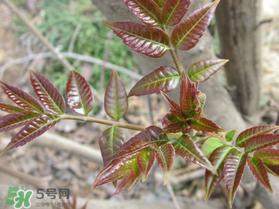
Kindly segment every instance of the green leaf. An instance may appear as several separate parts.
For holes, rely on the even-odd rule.
[[[66,94],[67,102],[70,107],[74,112],[78,114],[87,116],[89,113],[93,108],[94,102],[94,98],[90,87],[88,83],[85,79],[85,78],[75,71],[71,71],[67,82],[66,89]]]
[[[107,85],[105,94],[104,103],[105,110],[107,114],[108,115],[112,118],[118,121],[124,116],[128,109],[128,103],[126,90],[117,73],[116,70],[113,70],[111,76]]]
[[[16,87],[14,87],[3,82],[0,82],[1,87],[6,95],[7,95],[9,99],[10,99],[16,104],[25,110],[30,111],[34,111],[43,113],[44,112],[43,108],[39,102],[34,98],[30,95],[20,89]]]
[[[0,110],[5,111],[3,112],[13,113],[24,112],[25,110],[25,109],[15,106],[9,104],[1,103],[0,104]]]
[[[161,11],[158,5],[153,2],[153,0],[122,0],[126,6],[137,18],[141,20],[144,24],[152,26],[160,26],[161,24],[160,17],[160,13]]]
[[[162,10],[161,18],[163,23],[168,26],[168,25],[171,26],[178,24],[181,20],[188,10],[191,0],[167,0]]]
[[[257,157],[253,157],[252,159],[249,158],[247,159],[248,165],[252,173],[259,182],[272,193],[273,193],[272,188],[270,184],[268,175],[265,167],[261,159]]]
[[[175,48],[183,50],[189,50],[195,46],[196,45],[210,23],[211,20],[214,14],[216,8],[220,0],[216,0],[212,3],[209,3],[195,11],[191,14],[183,21],[178,25],[177,25],[173,31],[171,36],[171,40],[175,47]]]
[[[223,129],[216,124],[212,121],[206,118],[201,117],[200,120],[195,121],[191,122],[190,126],[194,129],[198,131],[209,132],[225,132],[227,131]]]
[[[203,144],[201,148],[201,150],[207,158],[210,156],[213,151],[219,147],[224,146],[224,144],[218,139],[213,137],[208,139],[203,143]]]
[[[121,148],[125,140],[125,135],[122,129],[114,125],[113,126],[105,130],[100,137],[99,140],[100,149],[101,151],[104,164],[104,166],[108,165],[108,164],[119,151]]]
[[[198,96],[198,99],[200,103],[201,108],[203,108],[205,104],[206,100],[206,94],[205,94],[201,92],[199,92],[197,96]]]
[[[242,147],[246,147],[245,146],[246,141],[247,141],[254,136],[261,134],[267,133],[271,133],[276,130],[279,129],[279,126],[271,125],[265,125],[263,126],[259,126],[253,127],[244,131],[241,133],[239,135],[236,140],[236,146]]]
[[[267,172],[279,178],[279,165],[275,165],[266,163],[264,163],[265,169],[266,167]]]
[[[254,157],[258,157],[259,158],[265,163],[276,165],[279,165],[279,149],[267,148],[266,149],[262,149],[258,150],[254,153]]]
[[[259,149],[265,148],[269,146],[275,145],[279,143],[279,134],[259,134],[261,135],[257,135],[251,138],[247,141],[246,140],[245,147],[245,152],[252,152]]]
[[[154,164],[155,160],[155,152],[156,151],[152,150],[149,152],[144,152],[140,153],[137,157],[137,163],[141,172],[142,176],[142,182],[145,182],[151,169]]]
[[[184,135],[179,138],[173,143],[173,146],[175,150],[175,153],[188,160],[204,168],[205,168],[214,173],[217,174],[216,171],[209,161],[202,152],[197,146],[194,141],[192,141],[188,135]]]
[[[218,59],[208,59],[210,60],[205,60],[197,62],[191,65],[188,70],[188,75],[191,80],[195,82],[199,81],[201,83],[207,80],[214,74],[224,65],[230,60]]]
[[[232,207],[233,202],[235,195],[236,192],[242,178],[248,154],[247,153],[243,154],[239,152],[234,152],[228,156],[225,162],[224,169],[224,180],[228,194],[228,198],[230,207]]]
[[[173,90],[178,86],[180,77],[178,72],[172,67],[166,66],[161,66],[161,67],[157,69],[149,74],[145,76],[139,81],[135,84],[135,85],[131,90],[128,96],[129,97],[134,96],[138,96],[156,93],[158,94],[162,91],[163,92],[169,92]]]
[[[45,132],[51,128],[61,120],[59,116],[52,113],[43,113],[43,114],[33,120],[24,126],[11,140],[11,141],[0,154],[0,156],[4,154],[8,151],[17,147],[22,146],[29,142],[35,138],[41,135]]]
[[[156,4],[157,2],[157,6],[158,4],[161,9],[165,4],[166,0],[153,0]]]
[[[65,103],[64,99],[62,95],[54,85],[47,79],[42,75],[31,70],[29,70],[31,83],[36,94],[39,98],[44,107],[50,111],[55,113],[62,114],[65,112]]]
[[[167,34],[163,31],[161,29],[130,22],[108,22],[103,20],[103,23],[115,33],[116,35],[122,39],[124,44],[125,44],[133,50],[137,52],[153,58],[158,58],[164,55],[169,49],[169,39]]]
[[[228,155],[237,150],[228,146],[222,146],[217,148],[212,152],[212,153],[209,158],[209,160],[214,168],[217,172],[218,176],[214,174],[213,175],[210,171],[206,170],[205,175],[205,181],[206,195],[205,200],[207,201],[210,196],[212,192],[218,185],[223,178],[224,177],[223,172],[225,161]]]
[[[225,137],[228,142],[231,142],[234,138],[235,135],[238,130],[237,129],[233,129],[235,130],[232,130],[226,133]]]

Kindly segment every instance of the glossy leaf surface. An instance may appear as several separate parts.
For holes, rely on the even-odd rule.
[[[191,123],[191,127],[198,131],[211,132],[225,132],[227,131],[223,129],[216,124],[212,121],[206,118],[202,118],[201,116],[200,120],[196,121],[194,121]]]
[[[154,164],[155,160],[155,154],[154,150],[149,151],[151,152],[144,152],[140,153],[137,157],[137,163],[140,170],[142,174],[142,182],[145,182],[151,169]]]
[[[12,105],[3,103],[0,103],[0,110],[5,112],[12,113],[16,113],[25,111],[25,109]]]
[[[246,140],[245,147],[245,152],[252,152],[259,149],[266,148],[266,147],[274,145],[279,143],[279,134],[259,134],[261,135],[257,135],[251,138],[247,141]]]
[[[66,89],[66,94],[67,102],[71,109],[76,113],[82,115],[88,115],[89,113],[93,108],[94,102],[94,98],[90,87],[88,83],[85,79],[85,78],[75,71],[71,71],[67,82]]]
[[[173,31],[171,36],[171,40],[174,45],[177,49],[185,50],[189,50],[195,46],[196,45],[210,23],[211,20],[214,14],[216,8],[220,0],[215,0],[215,2],[207,4],[204,6],[195,11],[190,15],[183,21],[178,25],[177,25]]]
[[[224,146],[224,144],[218,139],[213,137],[208,139],[203,143],[203,144],[201,148],[201,150],[207,158],[211,155],[211,153],[219,147]]]
[[[138,18],[145,24],[152,26],[160,26],[161,24],[160,17],[160,13],[161,11],[159,6],[152,0],[122,0],[128,9]]]
[[[167,0],[162,10],[161,18],[163,23],[166,25],[172,26],[178,24],[181,20],[188,10],[191,0]]]
[[[0,132],[7,131],[9,131],[18,127],[22,126],[26,124],[32,120],[40,115],[40,113],[29,111],[23,111],[25,112],[21,112],[14,114],[13,114],[9,117],[5,118],[4,120],[0,121]]]
[[[228,142],[231,142],[234,138],[234,137],[238,130],[234,129],[236,130],[232,130],[226,133],[225,137]]]
[[[185,135],[184,135],[179,138],[173,143],[173,146],[175,150],[175,153],[188,160],[204,168],[205,168],[214,173],[216,173],[215,169],[213,167],[209,161],[202,152],[197,146],[190,138],[189,136]]]
[[[169,92],[173,90],[178,86],[180,77],[178,73],[173,67],[167,66],[162,66],[149,74],[145,76],[139,81],[135,84],[135,85],[131,90],[128,96],[138,96],[150,94],[155,93],[159,94],[161,91],[164,92]]]
[[[112,22],[102,21],[108,28],[112,29],[115,34],[122,39],[124,44],[125,44],[133,50],[137,52],[145,55],[150,57],[157,58],[163,56],[169,49],[168,45],[169,41],[168,36],[161,30],[157,28],[153,28],[139,24],[130,22]]]
[[[218,59],[208,59],[210,60],[205,60],[197,62],[191,65],[188,70],[188,75],[191,80],[195,82],[199,81],[201,83],[207,80],[219,70],[224,64],[228,62],[228,60]]]
[[[10,99],[16,104],[25,110],[30,111],[44,112],[43,108],[39,102],[34,98],[30,95],[20,89],[16,87],[14,87],[3,82],[0,83],[1,87],[6,95],[7,95],[9,99]]]
[[[235,194],[242,178],[248,154],[243,154],[238,152],[234,152],[228,156],[225,162],[224,169],[224,180],[228,194],[228,198],[230,207],[232,207],[233,199],[234,201]]]
[[[269,125],[265,125],[263,126],[259,126],[253,127],[244,131],[241,133],[239,135],[236,140],[236,145],[240,147],[244,147],[247,140],[248,140],[254,136],[261,134],[268,133],[270,133],[278,129],[279,129],[279,126]]]
[[[105,94],[104,103],[105,110],[107,114],[108,115],[112,118],[118,121],[120,119],[124,116],[128,109],[128,103],[126,90],[117,73],[116,70],[113,70],[111,76],[107,85]]]
[[[12,149],[17,147],[22,146],[29,142],[35,138],[41,135],[52,127],[56,124],[61,120],[59,116],[51,113],[44,113],[27,124],[11,139],[11,141],[0,154],[1,155],[5,154],[8,151]]]
[[[54,85],[46,78],[42,75],[31,70],[29,70],[31,83],[35,92],[40,100],[44,107],[50,111],[55,113],[62,114],[65,112],[65,103],[64,99],[62,95]]]
[[[99,140],[100,149],[102,154],[104,165],[104,166],[108,165],[108,164],[118,152],[121,148],[121,147],[124,143],[125,139],[125,135],[122,129],[116,126],[112,126],[104,131],[100,137]]]
[[[248,158],[247,160],[249,168],[250,169],[252,173],[258,181],[268,189],[271,193],[273,193],[272,188],[270,184],[268,175],[264,165],[261,159],[257,157],[253,157],[252,159]]]
[[[258,157],[259,158],[265,163],[277,165],[279,165],[279,149],[267,148],[266,149],[262,149],[258,150],[254,153],[254,157]]]
[[[223,178],[224,177],[223,172],[225,161],[228,155],[236,150],[228,146],[223,146],[219,147],[213,151],[209,158],[209,160],[217,172],[218,176],[214,174],[213,175],[210,171],[206,170],[205,175],[205,179],[206,197],[205,196],[206,201],[207,201],[212,192],[218,185]]]

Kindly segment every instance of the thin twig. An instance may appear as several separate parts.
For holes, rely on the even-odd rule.
[[[171,185],[168,181],[166,185],[169,192],[174,203],[176,209],[181,209],[179,204],[173,191],[173,190]]]
[[[82,25],[81,22],[79,22],[76,27],[72,37],[68,48],[68,52],[72,52],[73,51],[73,47],[77,37]]]

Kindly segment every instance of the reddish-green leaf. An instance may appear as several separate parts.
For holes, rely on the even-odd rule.
[[[157,69],[149,74],[145,76],[139,81],[138,81],[135,85],[131,90],[128,96],[138,96],[156,93],[158,94],[162,91],[163,92],[169,92],[173,90],[178,86],[180,77],[178,72],[172,67],[166,66],[161,66],[161,67]]]
[[[76,113],[82,115],[88,115],[89,113],[93,108],[94,102],[94,98],[90,87],[88,83],[85,79],[85,78],[75,71],[71,71],[67,82],[66,89],[66,94],[67,102],[71,109]]]
[[[238,130],[234,129],[235,130],[232,130],[226,133],[225,137],[228,142],[231,142],[234,138],[235,135]]]
[[[218,176],[211,173],[210,171],[206,170],[205,175],[205,179],[206,197],[205,196],[206,201],[207,201],[212,192],[218,185],[223,178],[224,177],[223,172],[225,161],[228,155],[237,150],[227,146],[222,146],[220,147],[219,147],[213,151],[209,158],[209,160],[217,172]]]
[[[279,165],[274,165],[266,163],[264,163],[265,167],[267,171],[268,172],[273,175],[279,178]]]
[[[212,138],[207,139],[203,144],[201,148],[201,150],[207,158],[208,157],[209,157],[213,151],[217,149],[218,147],[226,145],[224,144],[217,138],[212,137]]]
[[[1,82],[1,87],[6,95],[16,104],[25,110],[29,111],[44,112],[43,108],[37,100],[30,95],[20,89],[16,87],[11,86],[3,82]]]
[[[279,149],[268,148],[266,149],[262,149],[258,150],[254,153],[254,157],[258,157],[259,158],[265,163],[276,165],[279,165]]]
[[[270,184],[268,175],[264,165],[261,159],[257,157],[253,157],[252,159],[249,158],[247,159],[248,165],[252,173],[258,181],[262,184],[272,193],[273,193],[272,188]]]
[[[202,109],[206,101],[206,94],[202,93],[203,92],[198,92],[198,95],[197,96],[201,107]]]
[[[183,131],[187,128],[187,123],[184,121],[180,121],[175,115],[171,114],[166,114],[162,119],[162,124],[164,128],[164,133],[175,133]]]
[[[139,24],[130,22],[112,22],[102,21],[108,28],[112,29],[115,34],[122,39],[124,44],[125,44],[133,50],[143,54],[150,57],[157,58],[163,56],[169,49],[168,45],[169,43],[169,38],[165,32],[157,28],[153,28]]]
[[[142,174],[142,182],[145,182],[149,173],[151,169],[154,164],[155,160],[155,152],[156,151],[152,150],[149,152],[144,152],[140,153],[137,157],[137,163]]]
[[[31,83],[35,92],[39,98],[41,102],[45,107],[47,109],[55,113],[62,114],[65,112],[65,103],[64,99],[62,95],[54,85],[46,78],[42,75],[31,70],[29,70]]]
[[[201,117],[200,120],[194,121],[191,123],[191,127],[196,130],[198,131],[209,132],[225,132],[227,131],[223,129],[216,124],[210,120],[206,118]]]
[[[26,110],[24,109],[13,105],[2,103],[0,103],[0,110],[5,111],[3,112],[14,113],[23,112]]]
[[[165,144],[161,146],[160,149],[154,150],[156,154],[156,158],[158,163],[161,167],[162,170],[164,174],[164,184],[166,184],[169,177],[169,172],[171,169],[174,161],[175,151],[172,145],[170,144]]]
[[[120,119],[124,116],[128,109],[128,105],[127,94],[125,88],[120,79],[116,71],[117,70],[113,70],[111,76],[107,85],[105,94],[104,103],[105,110],[107,114],[108,115],[118,121]]]
[[[22,126],[26,124],[32,120],[40,115],[40,113],[29,111],[23,111],[25,112],[21,112],[13,114],[9,117],[6,118],[0,122],[0,132],[7,131],[9,131],[18,127]]]
[[[179,138],[173,143],[173,146],[175,150],[175,153],[188,160],[202,167],[203,167],[216,174],[216,171],[209,161],[204,155],[200,149],[197,146],[194,141],[192,141],[188,135],[184,135]]]
[[[170,26],[178,24],[181,20],[188,10],[191,0],[167,0],[162,10],[161,18],[163,23],[166,25],[170,25]]]
[[[251,138],[247,141],[246,140],[245,147],[245,152],[252,152],[259,149],[266,148],[266,147],[274,145],[279,143],[279,134],[259,134],[261,135],[257,135]]]
[[[279,129],[279,126],[271,125],[265,125],[263,126],[259,126],[253,127],[244,131],[241,133],[239,135],[236,140],[236,145],[240,147],[245,147],[245,142],[254,136],[261,134],[267,133],[271,133],[276,130]]]
[[[59,116],[51,113],[45,113],[37,117],[32,121],[25,125],[11,140],[11,141],[0,154],[0,156],[4,154],[8,151],[12,149],[17,147],[22,146],[29,142],[35,138],[41,135],[52,127],[60,121],[61,119]]]
[[[138,18],[144,23],[151,26],[160,26],[161,24],[160,17],[160,13],[161,11],[159,6],[151,0],[122,0],[125,4],[128,9]]]
[[[221,68],[224,64],[228,62],[228,60],[220,59],[208,59],[210,60],[205,60],[197,62],[191,65],[188,70],[188,75],[191,80],[195,82],[199,81],[200,83],[203,82],[207,80]]]
[[[166,0],[153,0],[154,2],[158,4],[161,9],[165,4]]]
[[[104,131],[99,139],[99,143],[103,159],[104,165],[104,166],[108,165],[108,164],[118,152],[123,144],[125,140],[125,136],[123,130],[116,126],[112,126]]]
[[[228,194],[228,198],[230,206],[231,208],[232,206],[235,195],[236,192],[241,180],[244,170],[248,154],[243,154],[239,152],[234,152],[228,156],[225,162],[224,169],[224,180]]]
[[[216,8],[220,0],[215,0],[215,2],[211,3],[208,4],[200,8],[187,17],[187,18],[178,25],[177,25],[173,31],[171,36],[171,40],[174,45],[177,49],[186,50],[188,50],[192,48],[196,45],[210,23]]]
[[[169,105],[171,109],[172,110],[178,112],[182,111],[180,110],[180,106],[171,99],[163,92],[161,92],[162,95]]]

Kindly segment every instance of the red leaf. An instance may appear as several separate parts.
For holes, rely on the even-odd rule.
[[[118,152],[121,148],[125,140],[125,135],[123,131],[123,130],[116,126],[112,126],[104,131],[99,139],[99,143],[103,159],[104,165],[104,166],[108,165],[108,164]]]
[[[6,131],[4,132],[6,132],[16,128],[22,126],[26,124],[32,120],[40,115],[40,113],[29,111],[24,111],[26,112],[21,112],[13,114],[10,116],[6,118],[0,122],[0,132]]]
[[[207,201],[212,192],[218,185],[223,178],[224,177],[223,172],[225,161],[228,155],[237,150],[228,146],[221,146],[223,147],[219,147],[213,151],[209,158],[209,160],[214,168],[217,172],[218,176],[214,174],[213,175],[210,171],[206,170],[205,175],[205,179],[206,197],[205,196],[206,201]]]
[[[76,113],[82,115],[88,115],[89,113],[93,108],[94,102],[94,98],[90,87],[88,83],[85,79],[85,78],[75,71],[71,71],[67,82],[66,89],[66,94],[67,102],[71,109]]]
[[[178,73],[173,67],[165,66],[161,66],[161,67],[157,69],[149,74],[145,76],[139,81],[135,84],[135,85],[131,90],[128,96],[138,96],[156,93],[158,94],[162,91],[163,92],[169,92],[173,90],[178,86],[179,80],[180,77]]]
[[[162,10],[161,18],[163,23],[166,25],[168,25],[172,26],[178,24],[181,20],[188,10],[191,0],[167,0]]]
[[[11,86],[3,82],[1,82],[1,87],[6,95],[15,103],[19,106],[25,110],[30,111],[44,112],[43,108],[42,107],[38,101],[30,95],[20,89],[16,87]]]
[[[142,174],[142,182],[145,182],[151,169],[154,164],[155,160],[155,154],[154,150],[149,151],[151,152],[144,152],[140,153],[137,157],[137,163]]]
[[[45,107],[47,109],[52,112],[60,114],[63,114],[65,111],[65,103],[64,99],[62,95],[52,83],[42,75],[31,70],[29,70],[31,83],[35,92],[39,98],[41,102]]]
[[[25,109],[17,107],[18,106],[9,105],[11,104],[0,103],[0,110],[10,113],[16,113],[25,111]]]
[[[202,167],[207,169],[212,172],[216,174],[216,172],[214,168],[209,161],[204,155],[200,149],[197,146],[194,141],[192,141],[188,135],[184,135],[179,138],[173,143],[173,146],[175,150],[175,153],[188,160]]]
[[[226,187],[226,189],[228,193],[228,198],[230,206],[231,208],[232,206],[235,195],[236,192],[241,180],[244,170],[248,154],[243,154],[238,152],[234,152],[228,156],[225,162],[224,169],[224,179]]]
[[[273,175],[279,178],[279,165],[274,165],[266,163],[264,163],[265,167],[267,171],[268,172]]]
[[[173,31],[171,36],[171,40],[175,47],[176,48],[183,50],[189,50],[195,46],[196,45],[210,23],[211,20],[214,14],[216,8],[220,0],[215,0],[215,2],[207,4],[204,6],[195,11],[190,15],[183,21],[178,25],[177,25]]]
[[[279,129],[279,126],[269,125],[265,125],[263,126],[259,126],[253,127],[244,131],[241,133],[239,135],[236,140],[236,145],[240,147],[245,147],[246,141],[247,141],[254,136],[266,133],[271,133],[276,130]]]
[[[160,13],[161,11],[158,5],[151,0],[122,0],[128,9],[138,18],[144,23],[151,26],[160,26],[161,24],[160,17]]]
[[[11,141],[0,154],[0,156],[4,154],[8,151],[12,149],[17,147],[22,146],[29,142],[35,138],[41,135],[52,127],[60,121],[61,119],[59,116],[51,113],[44,113],[27,124],[11,139]]]
[[[269,148],[265,149],[262,149],[258,150],[254,153],[254,157],[258,157],[259,158],[265,163],[276,165],[279,165],[279,149],[276,149]]]
[[[150,57],[157,58],[163,56],[169,49],[169,38],[165,32],[157,28],[153,28],[139,24],[130,22],[112,22],[102,21],[108,28],[112,29],[115,34],[122,39],[124,44],[125,44],[133,50],[143,54]]]
[[[279,134],[259,134],[261,135],[257,135],[251,138],[247,141],[246,140],[245,147],[245,152],[252,152],[259,149],[266,148],[266,147],[274,145],[279,143]]]
[[[190,79],[195,82],[199,81],[201,83],[207,80],[213,75],[224,65],[228,62],[228,60],[218,59],[208,59],[210,60],[205,60],[197,62],[191,65],[188,70],[188,74]]]
[[[164,185],[166,184],[169,177],[169,172],[171,169],[173,165],[175,153],[175,151],[172,145],[170,144],[165,144],[161,146],[160,149],[154,150],[156,154],[156,158],[158,162],[158,163],[161,167],[162,170],[164,174]]]
[[[111,76],[107,85],[105,94],[104,103],[105,110],[107,114],[108,115],[118,121],[119,120],[124,116],[128,109],[128,105],[127,94],[125,88],[120,79],[116,71],[117,70],[113,70]]]
[[[270,184],[268,175],[264,165],[261,159],[257,157],[253,157],[252,159],[249,158],[247,159],[248,165],[252,173],[258,181],[262,184],[272,193],[273,193],[272,188]]]
[[[163,92],[161,92],[162,95],[169,105],[171,109],[172,110],[176,112],[180,112],[181,111],[180,106],[171,99]]]
[[[190,124],[192,128],[198,131],[209,132],[225,132],[227,131],[223,129],[216,124],[210,120],[206,118],[202,118],[201,116],[200,120],[194,121]]]

